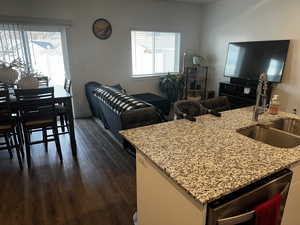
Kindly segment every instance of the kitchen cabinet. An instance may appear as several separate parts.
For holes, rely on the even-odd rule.
[[[251,214],[254,207],[278,193],[287,193],[287,183],[292,182],[288,197],[285,194],[287,201],[281,225],[291,225],[300,224],[300,215],[299,211],[300,205],[300,145],[289,149],[276,147],[252,140],[236,131],[242,128],[254,126],[256,123],[251,120],[253,113],[251,108],[240,109],[222,112],[222,117],[218,118],[208,115],[204,115],[198,118],[196,122],[192,123],[186,120],[179,120],[143,127],[121,131],[122,135],[137,148],[137,200],[139,225],[206,225],[207,213],[210,218],[214,218],[215,213],[210,213],[212,209],[223,205],[223,200],[228,198],[227,194],[231,193],[234,200],[239,193],[243,196],[243,191],[236,193],[237,190],[242,189],[247,192],[260,186],[261,182],[267,183],[278,175],[280,179],[276,181],[276,186],[270,183],[277,190],[264,192],[263,197],[256,195],[252,202],[244,201],[249,205],[242,205],[242,209]],[[295,118],[300,121],[300,116],[281,112],[276,116],[266,113],[260,116],[260,123],[270,124],[273,120],[275,122],[285,118]],[[218,220],[228,219],[239,214],[239,212],[231,212],[227,215],[217,215]],[[283,177],[285,171],[289,172],[287,179],[282,182]],[[242,204],[231,201],[236,207]],[[290,172],[290,168],[294,173],[292,177]],[[267,184],[266,189],[270,188]],[[259,190],[255,190],[256,194]]]
[[[136,159],[137,175],[137,188],[138,224],[141,225],[190,225],[205,225],[206,213],[206,206],[197,202],[176,184],[153,164],[140,153],[137,153]]]
[[[141,153],[139,151],[136,156],[137,186],[138,225],[164,225],[168,224],[177,225],[206,225],[207,204],[204,205],[196,201],[175,183],[162,171]],[[300,219],[299,209],[300,207],[300,163],[290,168],[293,172],[293,176],[285,209],[281,225],[294,225],[299,223]]]
[[[283,217],[282,225],[293,225],[300,224],[300,215],[299,211],[300,207],[300,163],[297,163],[297,164],[293,166],[290,168],[293,172],[293,176],[288,196],[287,200]]]

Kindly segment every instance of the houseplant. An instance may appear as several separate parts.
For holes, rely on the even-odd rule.
[[[36,88],[40,87],[39,86],[39,82],[38,77],[42,76],[41,75],[40,73],[34,71],[21,60],[23,59],[17,58],[10,63],[2,61],[0,63],[0,81],[8,84],[11,85],[15,84],[17,81],[18,87],[25,89]]]
[[[172,104],[183,97],[184,83],[184,76],[181,74],[168,73],[167,75],[161,77],[159,83],[159,88],[161,92],[165,94]]]
[[[4,62],[5,61],[0,61],[0,81],[4,83],[9,85],[13,85],[16,81],[18,78],[18,71],[15,69],[17,60],[15,60],[10,63]]]
[[[18,87],[24,89],[34,89],[39,87],[39,82],[38,77],[41,76],[39,73],[31,71],[22,71],[20,75],[21,78],[20,79],[18,82]]]

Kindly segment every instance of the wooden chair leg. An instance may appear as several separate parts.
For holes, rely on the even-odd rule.
[[[58,133],[58,129],[56,125],[52,127],[53,131],[53,133],[54,137],[57,150],[57,152],[62,163],[62,161],[63,161],[61,149],[59,137]]]
[[[25,144],[26,148],[26,155],[28,167],[30,170],[31,166],[31,161],[30,146],[30,132],[26,129],[24,129]]]
[[[22,158],[24,158],[24,149],[23,147],[24,143],[24,139],[23,132],[21,126],[21,124],[18,124],[16,129],[17,131],[17,136],[20,148],[20,153],[21,151]]]
[[[64,115],[66,127],[68,132],[70,132],[69,126],[69,122],[68,119],[67,114]]]
[[[62,132],[65,132],[65,124],[64,115],[63,114],[59,116],[60,118],[60,123]]]
[[[20,147],[21,143],[19,143],[17,139],[16,132],[14,132],[13,135],[14,142],[17,155],[19,166],[21,170],[23,170],[23,166],[21,157],[20,152]]]
[[[11,146],[10,142],[10,138],[9,135],[6,135],[4,136],[6,144],[10,157],[10,159],[13,159],[13,155]]]
[[[19,122],[18,121],[17,127],[18,137],[19,135],[18,139],[19,138],[22,144],[24,144],[25,140],[24,141],[24,136],[22,126],[23,125]]]
[[[43,134],[43,140],[46,153],[47,151],[48,153],[48,147],[47,132],[47,128],[43,128],[42,130]]]

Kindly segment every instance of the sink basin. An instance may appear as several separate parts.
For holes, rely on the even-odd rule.
[[[300,137],[277,130],[272,128],[268,126],[258,125],[254,125],[256,126],[246,127],[248,128],[243,128],[237,131],[239,133],[255,140],[268,144],[272,146],[283,148],[292,148],[297,146],[300,145]],[[281,122],[278,122],[279,125],[278,126],[279,128]],[[277,125],[277,124],[273,123],[276,124],[273,126]]]
[[[284,118],[275,121],[270,124],[270,127],[274,128],[290,133],[297,135],[300,135],[300,120],[291,118]]]

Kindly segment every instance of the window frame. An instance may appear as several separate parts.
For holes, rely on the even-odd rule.
[[[181,59],[180,61],[181,53],[181,46],[182,36],[182,32],[178,31],[166,31],[150,29],[140,28],[133,28],[129,30],[130,36],[130,50],[131,66],[131,70],[130,77],[135,79],[144,78],[154,78],[167,75],[169,73],[180,73],[180,67]],[[163,73],[159,73],[141,74],[134,74],[133,71],[134,70],[133,65],[133,53],[132,55],[133,47],[132,32],[143,32],[162,33],[173,33],[179,36],[176,38],[179,43],[178,44],[178,48],[175,49],[175,62],[178,61],[178,71],[172,71]],[[155,53],[153,56],[153,65],[151,66],[155,67]],[[154,44],[154,51],[155,49],[155,42]],[[154,34],[154,38],[155,40],[155,36]]]

